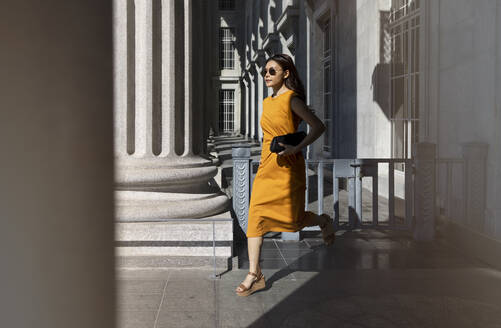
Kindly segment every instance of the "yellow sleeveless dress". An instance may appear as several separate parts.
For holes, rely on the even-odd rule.
[[[253,182],[248,215],[247,237],[259,237],[270,231],[279,232],[295,232],[311,224],[315,214],[304,210],[305,204],[305,192],[306,188],[305,163],[302,151],[292,155],[282,156],[269,151],[271,141],[274,136],[295,132],[301,120],[291,109],[290,104],[291,97],[295,94],[294,90],[289,90],[273,98],[269,96],[263,100],[263,111],[260,121],[260,125],[263,131],[263,142],[261,154],[261,162]]]

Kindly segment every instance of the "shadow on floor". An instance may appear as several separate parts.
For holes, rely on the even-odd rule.
[[[334,245],[327,247],[323,246],[320,239],[303,239],[300,243],[283,242],[278,239],[268,239],[263,244],[261,265],[266,276],[267,288],[250,296],[263,303],[263,314],[247,327],[348,327],[498,327],[501,322],[501,273],[476,260],[463,256],[439,241],[428,243],[420,243],[401,232],[363,231],[351,231],[338,236]],[[248,259],[244,247],[240,252],[242,268],[248,269]]]

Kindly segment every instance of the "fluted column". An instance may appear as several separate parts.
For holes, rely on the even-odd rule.
[[[175,66],[176,64],[176,58],[172,50],[176,48],[175,41],[175,7],[173,1],[166,0],[162,0],[162,10],[161,14],[162,20],[162,32],[161,36],[162,52],[162,82],[161,86],[162,94],[162,127],[175,127],[176,111],[176,84],[174,83],[176,76]],[[162,149],[161,156],[174,157],[176,156],[175,152],[176,128],[167,128],[162,130]]]
[[[249,138],[253,140],[255,137],[255,121],[256,123],[255,117],[256,105],[255,107],[256,101],[256,87],[255,83],[256,79],[253,68],[253,64],[251,64],[251,71],[249,72],[250,76],[250,121]]]
[[[257,117],[258,123],[256,127],[257,128],[256,135],[258,140],[261,141],[263,137],[263,132],[259,123],[262,115],[263,109],[263,105],[264,91],[266,87],[264,83],[264,79],[260,74],[257,74],[257,113]],[[255,63],[255,68],[258,73],[264,68],[266,59],[265,51],[261,49],[257,51],[257,57]]]
[[[115,156],[125,156],[127,152],[127,114],[130,91],[127,87],[127,83],[129,76],[129,67],[128,63],[129,57],[127,46],[128,46],[128,34],[127,25],[129,21],[127,14],[128,10],[128,1],[115,1],[113,17],[114,23],[114,44],[115,52],[121,56],[115,56],[114,61],[114,98],[115,102],[114,123],[114,146]]]
[[[115,38],[115,106],[117,215],[118,219],[127,221],[156,220],[175,218],[201,218],[224,212],[228,209],[228,197],[210,182],[217,173],[217,168],[211,160],[194,153],[194,143],[202,143],[203,134],[194,134],[193,128],[194,110],[202,112],[202,108],[193,108],[192,47],[192,0],[176,1],[163,0],[159,2],[147,0],[115,0],[114,30]],[[136,101],[129,101],[133,94]]]
[[[134,155],[140,157],[150,157],[152,154],[152,140],[153,88],[153,32],[152,23],[153,19],[152,5],[152,1],[148,0],[135,0],[135,33],[136,37],[135,46],[135,84],[136,88],[135,111],[135,148]]]
[[[244,104],[244,114],[245,112],[244,119],[244,125],[243,123],[244,130],[240,132],[243,136],[247,136],[249,132],[249,83],[248,76],[249,75],[245,74],[242,80],[243,82],[243,87],[245,88],[244,93],[245,91]]]

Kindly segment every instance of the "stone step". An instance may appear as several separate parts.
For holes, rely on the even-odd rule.
[[[139,268],[152,267],[157,268],[180,267],[203,267],[208,268],[214,266],[214,250],[216,267],[226,270],[231,269],[233,253],[233,221],[230,211],[221,214],[199,219],[171,219],[148,222],[117,222],[115,235],[116,245],[116,267],[121,268]]]

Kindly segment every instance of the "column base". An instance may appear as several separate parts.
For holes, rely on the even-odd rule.
[[[202,193],[206,191],[207,182],[217,174],[217,167],[214,163],[213,159],[192,155],[194,156],[146,157],[148,158],[136,157],[120,157],[116,159],[116,173],[115,177],[117,190],[125,190],[162,191]]]
[[[215,262],[218,269],[231,269],[231,261],[233,254],[233,220],[229,211],[222,214],[202,218],[195,220],[164,220],[160,222],[116,222],[116,267],[121,268],[139,268],[152,267],[157,268],[180,267],[203,267],[212,268],[214,264],[213,229],[215,233]]]
[[[158,221],[165,221],[171,219],[193,219],[202,218],[224,212],[229,210],[230,202],[226,194],[220,191],[216,193],[202,194],[193,194],[175,193],[144,191],[115,191],[116,207],[116,220],[120,222],[126,221],[131,222]]]

